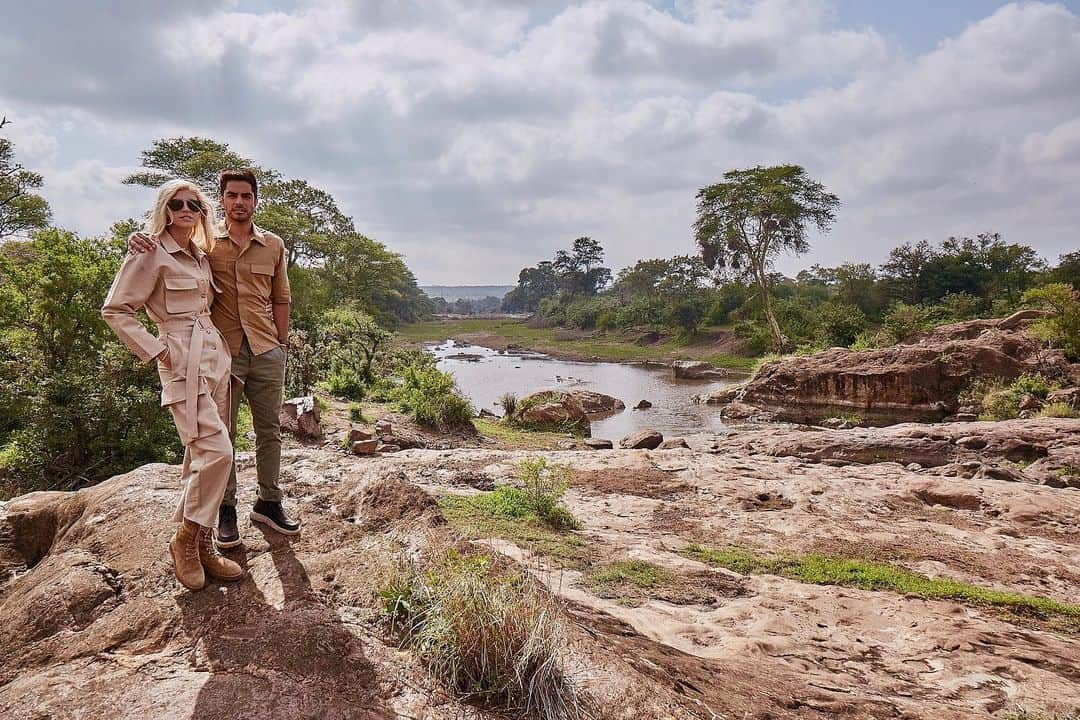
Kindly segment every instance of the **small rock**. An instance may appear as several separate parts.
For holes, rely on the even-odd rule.
[[[646,429],[627,436],[620,440],[620,447],[628,449],[656,449],[664,440],[663,436],[660,432],[650,429]]]
[[[356,455],[371,455],[375,454],[380,443],[375,439],[371,439],[367,440],[362,440],[351,443],[351,451]]]
[[[281,428],[301,439],[310,440],[322,437],[318,405],[314,397],[310,395],[287,400],[283,403],[279,411],[279,420]]]
[[[599,438],[589,438],[585,440],[585,445],[590,448],[595,450],[606,449],[613,449],[613,443],[611,440]]]
[[[724,378],[729,375],[728,371],[714,366],[710,363],[702,361],[679,360],[672,362],[671,367],[673,373],[673,377],[677,379],[701,379]]]
[[[689,449],[689,446],[687,442],[684,438],[673,438],[664,440],[657,448],[663,450],[670,449]]]
[[[966,436],[956,440],[955,445],[972,450],[979,450],[985,448],[988,444],[986,440],[980,437],[974,436]]]
[[[1029,411],[1041,409],[1042,403],[1038,398],[1031,394],[1026,394],[1019,400],[1018,407],[1020,411]]]
[[[931,480],[912,487],[912,494],[928,505],[940,505],[956,509],[971,510],[978,510],[982,504],[980,496],[972,490],[961,485]]]
[[[485,408],[483,408],[478,412],[478,417],[483,418],[497,418],[498,416],[492,412]]]
[[[348,439],[350,444],[361,441],[371,440],[373,436],[371,433],[359,428],[352,428],[349,433]]]
[[[386,420],[378,420],[375,425],[375,431],[377,435],[390,434],[392,431],[392,425],[390,421]]]
[[[576,447],[576,443],[572,440],[567,439],[565,440],[561,440],[557,443],[557,447],[561,449],[568,450],[574,449]]]
[[[402,449],[400,446],[392,444],[379,444],[376,449],[377,452],[384,453],[391,453],[398,452]]]
[[[654,405],[650,401],[643,399],[635,405],[634,410],[641,410],[650,408]]]

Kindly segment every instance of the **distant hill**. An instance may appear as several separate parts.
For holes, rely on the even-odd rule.
[[[432,298],[441,297],[448,302],[453,302],[459,299],[476,300],[491,296],[501,298],[515,286],[420,286],[421,290],[428,296]]]

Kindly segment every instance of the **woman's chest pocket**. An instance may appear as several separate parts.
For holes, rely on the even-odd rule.
[[[249,283],[249,290],[257,294],[262,297],[269,297],[274,271],[274,264],[266,264],[252,263],[246,266],[246,271],[244,274]]]
[[[164,280],[165,288],[165,300],[166,310],[171,314],[198,312],[206,303],[206,289],[200,281],[193,277],[177,276],[166,276]]]

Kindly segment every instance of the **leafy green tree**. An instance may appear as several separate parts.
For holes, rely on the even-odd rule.
[[[0,446],[0,472],[22,490],[68,487],[95,482],[149,461],[176,461],[180,444],[168,413],[160,407],[159,381],[152,365],[141,363],[120,343],[100,317],[99,310],[121,260],[117,243],[83,239],[56,228],[39,231],[29,241],[6,243],[0,252],[0,408]],[[126,232],[127,225],[116,225],[116,233]]]
[[[43,186],[43,176],[26,169],[15,161],[13,144],[7,138],[0,138],[0,239],[10,236],[23,235],[29,231],[46,227],[50,218],[50,209],[45,199],[31,191]]]
[[[517,286],[504,296],[503,307],[509,312],[529,312],[536,311],[541,301],[546,298],[555,296],[559,291],[559,280],[552,261],[542,261],[534,267],[523,268],[519,273]]]
[[[1080,251],[1064,254],[1060,256],[1058,265],[1049,273],[1048,278],[1051,282],[1056,282],[1069,284],[1076,288],[1080,288]]]
[[[793,164],[731,171],[724,174],[724,181],[702,188],[697,195],[697,217],[694,225],[697,243],[707,268],[728,266],[746,272],[758,284],[775,351],[782,351],[785,342],[771,305],[769,271],[775,258],[785,252],[800,254],[810,249],[806,231],[812,227],[824,233],[832,226],[839,200],[819,183],[809,178],[802,167]]]
[[[141,153],[141,164],[146,170],[129,176],[123,180],[124,184],[138,185],[156,188],[170,179],[181,178],[191,180],[201,187],[213,198],[218,198],[218,174],[225,169],[249,168],[253,170],[261,185],[277,179],[278,173],[258,166],[251,160],[230,150],[228,145],[206,138],[181,136],[153,141],[151,148]]]
[[[377,354],[390,338],[391,334],[379,326],[373,317],[365,312],[357,302],[351,302],[328,310],[322,317],[320,324],[324,354],[329,364],[329,374],[332,391],[344,393],[358,400],[362,394],[362,387],[373,382],[371,369]]]
[[[604,252],[599,242],[588,237],[580,237],[574,240],[571,251],[561,250],[557,252],[552,266],[558,279],[559,289],[571,296],[580,294],[591,296],[595,295],[611,281],[611,271],[602,266]]]
[[[1041,287],[1029,290],[1023,295],[1023,301],[1026,305],[1047,309],[1052,313],[1051,317],[1036,322],[1031,329],[1035,335],[1064,350],[1067,357],[1073,361],[1080,361],[1080,293],[1073,286],[1063,283],[1051,283]]]

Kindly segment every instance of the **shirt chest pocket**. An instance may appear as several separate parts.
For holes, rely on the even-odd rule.
[[[165,300],[166,310],[171,314],[191,313],[200,310],[205,301],[205,292],[200,289],[200,284],[196,278],[177,276],[166,276],[164,280],[165,288]]]
[[[247,276],[249,280],[251,290],[261,296],[268,297],[270,292],[274,271],[274,264],[261,264],[253,263],[247,266]]]

